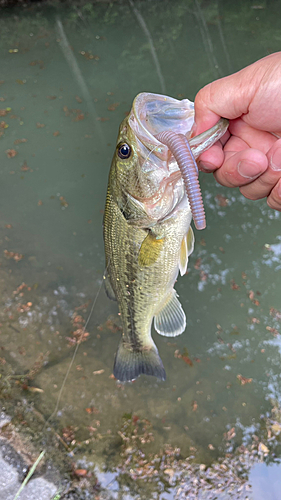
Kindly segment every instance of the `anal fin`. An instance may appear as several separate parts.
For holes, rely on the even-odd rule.
[[[170,337],[174,337],[181,334],[185,330],[186,326],[186,317],[182,307],[177,297],[175,290],[173,289],[159,313],[154,317],[154,325],[155,329],[159,334]]]

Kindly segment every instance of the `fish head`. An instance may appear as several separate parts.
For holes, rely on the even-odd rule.
[[[126,195],[140,203],[150,218],[158,220],[166,216],[177,205],[184,195],[184,189],[178,165],[167,146],[161,143],[156,139],[155,135],[165,130],[169,130],[186,135],[188,137],[193,124],[194,112],[193,103],[187,99],[179,100],[163,95],[148,93],[141,93],[136,96],[130,113],[123,121],[120,126],[116,149],[113,161],[114,178],[117,182],[120,198],[125,199]]]

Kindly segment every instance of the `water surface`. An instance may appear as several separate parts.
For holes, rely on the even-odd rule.
[[[267,500],[277,499],[280,488],[280,381],[280,291],[281,247],[280,214],[268,208],[265,201],[251,202],[242,197],[239,192],[219,186],[210,175],[200,177],[207,217],[207,229],[201,233],[196,231],[196,247],[190,259],[188,275],[178,280],[176,287],[187,316],[187,328],[183,336],[170,340],[153,334],[167,373],[165,384],[144,376],[132,384],[120,386],[111,378],[114,355],[120,336],[120,323],[116,304],[108,300],[102,287],[104,264],[102,221],[108,175],[119,125],[139,92],[166,93],[174,97],[193,99],[200,87],[212,80],[235,71],[280,48],[279,7],[273,2],[206,2],[177,0],[173,2],[101,3],[68,7],[36,6],[3,11],[0,20],[1,98],[1,157],[0,210],[2,317],[1,342],[4,369],[17,374],[28,373],[42,352],[45,361],[27,383],[45,392],[32,392],[24,387],[19,394],[41,414],[57,432],[73,452],[76,468],[97,472],[101,486],[116,498],[229,498],[234,490],[234,498],[264,499],[265,483]],[[84,339],[70,368],[78,331],[91,313]],[[215,470],[213,479],[203,478],[206,470],[211,472]]]

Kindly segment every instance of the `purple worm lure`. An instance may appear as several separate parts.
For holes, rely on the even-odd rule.
[[[187,196],[190,204],[192,215],[196,229],[201,230],[206,227],[206,223],[204,207],[198,177],[198,170],[196,162],[187,139],[184,135],[168,130],[159,133],[155,136],[157,140],[167,146],[175,158],[178,164],[183,180]]]

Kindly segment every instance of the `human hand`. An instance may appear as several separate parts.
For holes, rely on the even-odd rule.
[[[198,135],[214,125],[221,116],[230,120],[229,129],[222,139],[199,157],[199,169],[205,172],[213,172],[216,179],[220,184],[230,187],[239,187],[242,194],[247,198],[254,200],[267,197],[267,203],[271,208],[281,211],[281,137],[281,95],[281,52],[277,52],[262,59],[234,74],[213,82],[209,84],[198,92],[195,99],[195,124],[193,130],[193,135]]]

